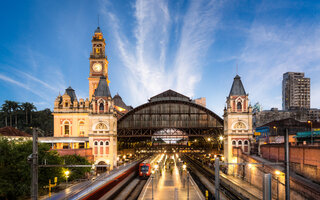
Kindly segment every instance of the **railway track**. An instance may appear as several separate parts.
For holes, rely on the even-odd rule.
[[[249,199],[245,197],[241,194],[234,190],[227,184],[220,180],[220,192],[221,192],[228,198],[234,200],[246,200]],[[205,175],[210,182],[214,183],[215,177],[214,173],[209,172],[207,169],[205,169],[199,161],[194,160],[188,156],[184,156],[184,157],[186,160],[188,162],[196,168],[201,174]]]
[[[143,180],[138,177],[136,177],[128,184],[124,190],[122,190],[120,194],[113,199],[115,200],[137,200],[143,188],[146,183],[147,180]]]

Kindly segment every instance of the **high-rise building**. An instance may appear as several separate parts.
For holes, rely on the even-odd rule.
[[[298,72],[288,72],[283,74],[282,91],[282,104],[283,110],[300,109],[310,109],[310,78],[306,78],[304,77],[304,73]]]

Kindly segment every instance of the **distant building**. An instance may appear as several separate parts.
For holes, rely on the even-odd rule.
[[[117,113],[117,117],[118,119],[128,112],[129,111],[133,109],[133,107],[131,106],[127,106],[123,101],[120,95],[118,94],[117,94],[113,97],[114,107]]]
[[[282,91],[282,106],[283,110],[300,109],[310,109],[310,78],[306,78],[304,77],[304,73],[298,72],[288,72],[283,74]]]
[[[278,108],[271,108],[271,110],[265,110],[258,112],[254,112],[253,115],[253,126],[255,127],[259,127],[264,125],[270,122],[275,121],[291,118],[297,120],[301,122],[305,122],[309,121],[318,122],[320,121],[320,109],[307,109],[287,110],[278,110]]]
[[[202,97],[192,100],[193,102],[200,105],[204,107],[206,107],[206,98],[205,97]]]
[[[0,138],[5,138],[9,140],[22,140],[20,141],[32,140],[32,135],[29,134],[19,130],[13,127],[11,127],[7,126],[7,127],[0,128]]]

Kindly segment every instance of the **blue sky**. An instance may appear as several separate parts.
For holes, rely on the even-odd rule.
[[[100,15],[100,25],[107,43],[106,51],[108,56],[110,87],[112,95],[119,93],[127,104],[137,106],[146,102],[148,98],[168,89],[175,90],[193,98],[206,97],[208,108],[221,115],[236,72],[236,65],[252,104],[259,102],[265,110],[274,107],[281,108],[281,89],[282,73],[289,71],[301,71],[311,78],[311,107],[320,108],[320,3],[316,1],[240,1],[236,0],[224,1],[208,1],[204,0],[190,1],[181,0],[173,1],[166,0],[132,1],[119,0],[83,1],[70,0],[66,1],[33,1],[1,1],[0,6],[1,27],[0,38],[0,103],[7,99],[22,102],[31,101],[40,109],[48,107],[52,110],[55,97],[70,85],[76,90],[77,96],[83,98],[88,97],[89,54],[91,50],[91,38],[97,26],[97,16]]]

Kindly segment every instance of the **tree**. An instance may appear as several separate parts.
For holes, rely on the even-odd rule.
[[[25,113],[25,118],[26,116],[25,121],[26,119],[26,125],[30,124],[28,122],[28,113],[30,114],[30,118],[32,121],[32,111],[36,110],[36,108],[33,103],[25,102],[26,103],[22,103],[21,106],[21,107]]]
[[[2,110],[7,113],[10,117],[10,126],[12,126],[12,114],[16,114],[15,118],[16,120],[15,119],[16,123],[16,127],[17,125],[17,111],[18,111],[20,107],[18,103],[14,101],[12,101],[6,100],[4,104],[2,106]]]
[[[91,165],[91,163],[84,157],[77,155],[64,155],[66,156],[62,156],[62,158],[65,162],[65,164],[84,165]],[[90,172],[91,168],[77,167],[79,168],[69,168],[70,172],[71,170],[69,179],[70,181],[82,178],[84,178],[85,174]]]
[[[21,141],[10,141],[4,138],[0,138],[0,199],[20,199],[28,197],[30,194],[30,186],[31,180],[30,169],[30,165],[27,161],[27,157],[32,153],[32,141],[25,142]],[[58,177],[58,180],[61,180],[63,176],[61,168],[39,168],[39,190],[40,194],[46,192],[46,189],[44,192],[43,186],[47,185],[50,178],[53,179],[53,177]],[[39,143],[39,163],[46,158],[50,164],[61,164],[61,159],[58,154],[54,151],[47,151],[51,148],[47,144],[43,144]]]

